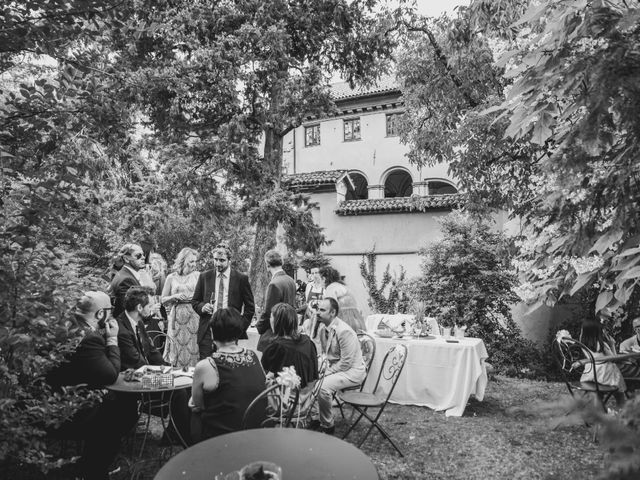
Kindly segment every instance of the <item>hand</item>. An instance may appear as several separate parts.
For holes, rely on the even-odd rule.
[[[117,338],[119,328],[118,324],[116,320],[112,318],[109,321],[105,322],[105,336],[108,338]]]
[[[184,293],[183,293],[179,295],[179,300],[182,301],[190,301],[191,299],[191,297]]]
[[[202,308],[202,312],[203,312],[207,314],[212,314],[213,312],[213,305],[210,303],[206,303]]]

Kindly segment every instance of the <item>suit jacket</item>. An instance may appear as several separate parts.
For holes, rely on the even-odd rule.
[[[111,297],[114,308],[113,313],[113,317],[118,317],[124,310],[124,300],[126,292],[133,286],[140,286],[139,282],[134,275],[130,272],[128,268],[122,267],[116,274],[112,280],[108,290]]]
[[[244,321],[244,333],[240,338],[247,339],[246,331],[250,324],[255,312],[254,298],[249,281],[248,276],[230,268],[229,273],[228,306],[235,309],[242,314]],[[200,316],[200,321],[198,331],[198,343],[199,345],[208,334],[211,315],[203,313],[202,309],[206,303],[210,302],[211,296],[215,292],[217,277],[217,271],[213,269],[201,273],[197,281],[192,300],[192,307]]]
[[[270,324],[271,310],[275,304],[282,302],[287,303],[295,308],[296,304],[296,294],[297,286],[294,280],[283,271],[278,271],[273,276],[267,288],[265,296],[265,304],[261,317],[257,323],[256,327],[261,336],[257,348],[259,351],[263,351],[270,342],[273,335]]]
[[[118,343],[121,355],[121,371],[131,368],[136,369],[144,365],[162,365],[164,364],[161,352],[154,347],[148,335],[142,320],[138,321],[137,332],[132,328],[131,322],[124,312],[117,317],[119,326],[118,339]]]
[[[89,331],[66,361],[56,367],[45,376],[48,384],[55,388],[85,383],[94,388],[101,388],[116,382],[121,366],[120,351],[117,346],[107,346],[104,337],[97,332]]]

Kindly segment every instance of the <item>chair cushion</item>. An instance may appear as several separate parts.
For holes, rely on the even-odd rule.
[[[386,402],[384,397],[374,395],[370,393],[362,392],[353,392],[349,391],[344,393],[340,395],[341,401],[354,405],[370,407],[383,405]]]
[[[595,382],[582,382],[576,381],[571,383],[572,388],[585,391],[593,391],[593,392],[597,391]],[[617,391],[619,387],[599,384],[599,391],[607,393]]]

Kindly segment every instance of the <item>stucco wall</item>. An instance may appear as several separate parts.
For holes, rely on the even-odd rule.
[[[324,170],[348,169],[362,171],[370,185],[380,185],[384,180],[385,173],[392,167],[402,166],[411,174],[414,182],[430,178],[449,179],[445,163],[420,169],[410,164],[405,155],[408,150],[407,146],[401,144],[397,136],[386,137],[386,114],[392,112],[386,110],[350,116],[331,118],[318,122],[311,122],[306,125],[320,124],[320,145],[304,147],[304,126],[300,127],[289,133],[284,137],[283,152],[285,166],[287,173],[300,173]],[[361,140],[351,141],[343,141],[343,118],[360,117],[361,129]]]

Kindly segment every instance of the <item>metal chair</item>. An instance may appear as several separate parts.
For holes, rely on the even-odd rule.
[[[387,404],[405,364],[407,353],[407,346],[400,344],[396,345],[386,353],[372,393],[367,393],[359,391],[345,392],[342,396],[342,401],[350,405],[360,414],[344,435],[343,440],[347,437],[363,417],[370,421],[371,425],[358,445],[360,449],[375,426],[383,437],[387,439],[399,454],[404,457],[403,453],[394,442],[384,428],[380,425],[379,420]],[[378,411],[374,418],[368,414],[368,408],[377,408]]]
[[[561,370],[564,380],[569,392],[573,398],[576,398],[576,392],[582,392],[582,396],[594,393],[605,413],[607,412],[606,405],[607,401],[618,391],[618,387],[609,385],[604,385],[598,382],[596,365],[597,361],[588,347],[576,340],[568,337],[564,337],[554,340],[552,345],[553,355]],[[585,372],[593,371],[593,381],[580,382],[580,377]]]
[[[308,384],[305,388],[301,390],[299,398],[299,407],[292,418],[291,423],[296,428],[307,428],[311,425],[312,417],[315,411],[314,409],[326,374],[327,366],[327,361],[324,359],[318,369],[319,377],[312,383]]]
[[[364,379],[360,385],[346,388],[340,392],[357,391],[362,391],[367,380],[371,365],[375,356],[376,350],[376,346],[375,339],[368,333],[361,332],[357,334],[361,349],[366,371],[367,373]],[[341,400],[337,391],[334,395],[334,399],[339,407],[342,418],[345,418]]]
[[[298,404],[300,392],[300,389],[292,389],[287,402],[283,403],[283,387],[277,383],[268,387],[256,397],[254,399],[245,410],[240,429],[279,427],[286,428],[290,426]]]

